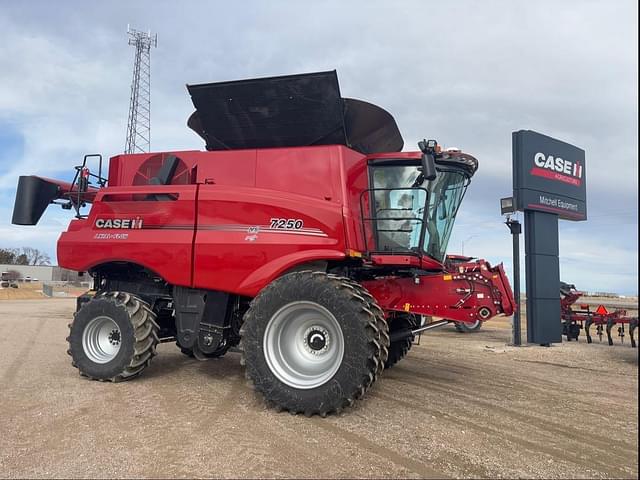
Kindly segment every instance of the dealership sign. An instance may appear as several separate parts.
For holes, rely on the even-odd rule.
[[[569,144],[530,130],[522,130],[513,133],[513,182],[515,206],[516,210],[534,210],[557,214],[564,219],[578,221],[587,220],[586,203],[586,171],[584,150]]]

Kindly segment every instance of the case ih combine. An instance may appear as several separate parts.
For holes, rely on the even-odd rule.
[[[34,226],[51,202],[76,211],[76,217],[58,240],[58,262],[64,268],[91,273],[96,294],[82,298],[69,330],[69,354],[82,375],[98,380],[119,381],[136,377],[149,365],[160,341],[175,341],[182,352],[200,359],[223,356],[231,347],[239,346],[247,375],[272,406],[296,413],[325,415],[340,410],[361,398],[383,370],[404,357],[417,334],[449,320],[422,325],[420,319],[428,315],[470,324],[514,311],[513,297],[502,266],[491,267],[485,260],[445,263],[446,248],[459,205],[478,164],[475,158],[459,151],[441,151],[435,141],[420,142],[420,152],[401,152],[404,143],[392,115],[373,104],[341,97],[335,72],[187,86],[196,110],[187,124],[205,140],[207,150],[125,155],[111,157],[107,177],[103,177],[101,156],[97,158],[98,173],[88,171],[87,157],[71,183],[32,176],[20,177],[12,223]]]

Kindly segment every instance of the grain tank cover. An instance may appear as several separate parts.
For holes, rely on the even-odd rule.
[[[403,140],[393,117],[382,108],[366,102],[341,97],[336,71],[313,73],[225,82],[191,85],[186,85],[196,110],[189,118],[187,125],[205,140],[207,150],[217,150],[342,144],[365,154],[400,151],[403,146]]]

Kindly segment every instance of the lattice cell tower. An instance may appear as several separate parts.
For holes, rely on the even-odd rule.
[[[150,51],[152,46],[157,48],[157,34],[152,37],[151,32],[141,32],[128,27],[127,32],[129,37],[128,44],[134,46],[136,50],[135,54],[128,120],[125,153],[144,153],[150,151]]]

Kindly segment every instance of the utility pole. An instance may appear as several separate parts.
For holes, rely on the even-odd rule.
[[[152,46],[157,48],[157,34],[152,36],[150,31],[142,32],[127,27],[127,33],[129,37],[128,44],[135,47],[135,53],[133,75],[131,87],[130,103],[125,148],[125,153],[145,153],[150,151],[150,50]]]
[[[520,296],[520,268],[519,245],[519,237],[522,231],[521,223],[515,218],[511,217],[516,213],[514,197],[500,198],[501,214],[506,217],[505,223],[509,229],[512,236],[513,260],[513,273],[514,295],[515,306],[512,319],[512,344],[515,346],[521,346],[521,319]]]
[[[521,225],[517,219],[508,218],[505,223],[509,229],[512,235],[513,247],[513,274],[515,309],[513,313],[512,332],[512,344],[515,346],[521,346],[521,330],[520,285],[520,269],[519,246],[519,237],[521,233]]]

